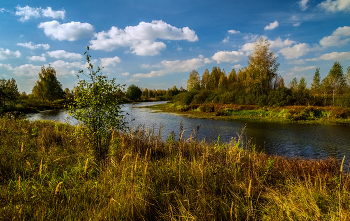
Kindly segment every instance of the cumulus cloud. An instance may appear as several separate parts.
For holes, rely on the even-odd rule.
[[[47,9],[42,9],[42,13],[44,17],[50,17],[54,19],[61,18],[63,20],[65,17],[65,10],[53,11],[51,7],[47,7]]]
[[[317,68],[316,67],[316,66],[301,67],[299,67],[295,66],[295,67],[291,69],[292,71],[299,72],[308,70],[313,69]]]
[[[16,57],[20,57],[21,53],[18,51],[11,51],[8,49],[4,50],[6,49],[0,48],[0,60],[4,60],[4,59]]]
[[[300,8],[303,12],[304,11],[308,8],[308,5],[307,4],[309,0],[301,0],[299,3]]]
[[[130,47],[131,53],[142,56],[149,55],[156,55],[160,53],[160,51],[166,48],[166,45],[160,41],[156,41],[156,39],[171,40],[186,40],[191,42],[198,41],[198,38],[194,31],[187,27],[179,28],[172,26],[160,20],[158,21],[155,20],[150,23],[145,22],[141,22],[136,26],[128,26],[124,29],[120,29],[114,26],[107,32],[103,31],[95,34],[93,39],[90,41],[91,49],[98,50],[102,50],[111,51],[119,47]]]
[[[112,66],[116,66],[116,63],[119,63],[121,61],[119,57],[116,56],[112,58],[101,58],[101,66],[103,67]]]
[[[350,27],[348,26],[343,26],[345,27],[340,27],[335,30],[332,34],[333,35],[325,37],[320,40],[320,44],[325,47],[336,46],[342,46],[347,44],[350,40]]]
[[[238,65],[235,65],[232,67],[238,69],[242,67],[240,64],[236,64]]]
[[[129,72],[125,72],[120,75],[124,76],[129,76]]]
[[[40,55],[42,56],[35,56],[27,57],[28,60],[33,61],[38,61],[45,62],[46,60],[45,54]]]
[[[75,41],[81,38],[92,36],[94,29],[92,25],[88,23],[73,22],[60,24],[58,21],[54,20],[53,21],[45,22],[40,23],[37,27],[43,29],[46,36],[50,36],[52,39],[56,39],[60,41],[66,40],[71,41]]]
[[[317,6],[329,12],[333,12],[344,11],[350,11],[350,1],[348,0],[326,0]]]
[[[19,4],[17,7],[16,5],[16,10],[15,15],[21,17],[20,20],[21,21],[23,22],[30,19],[31,17],[35,17],[36,18],[40,17],[40,8],[33,8],[28,6],[28,5],[24,7],[20,7]]]
[[[236,34],[240,33],[240,31],[232,30],[228,30],[228,33],[232,34]]]
[[[161,70],[158,70],[152,71],[146,74],[139,73],[137,74],[132,75],[133,78],[149,78],[153,77],[162,76],[166,74],[174,73],[189,72],[200,67],[204,66],[205,62],[205,57],[201,55],[196,58],[191,59],[182,61],[179,60],[171,61],[164,60],[157,64],[153,65],[147,65],[147,67],[157,68]]]
[[[36,49],[41,48],[41,47],[46,50],[47,50],[51,47],[47,44],[36,44],[36,46],[33,42],[30,42],[26,43],[17,43],[17,46],[20,46],[28,48],[33,50]]]
[[[308,44],[304,43],[300,43],[298,44],[297,44],[292,47],[288,47],[284,48],[279,51],[286,59],[295,59],[300,57],[306,54],[312,50]]]
[[[349,60],[350,58],[350,51],[348,52],[334,52],[326,54],[323,55],[319,57],[319,59],[326,60],[339,60],[337,61],[344,60]]]
[[[42,16],[46,17],[50,17],[55,19],[59,18],[64,19],[65,17],[65,10],[61,10],[55,11],[50,7],[47,7],[47,9],[37,8],[27,6],[23,7],[19,6],[16,6],[16,10],[15,14],[16,16],[20,16],[20,19],[19,20],[23,22],[33,17],[38,18]]]
[[[79,60],[83,58],[83,56],[81,54],[75,53],[66,52],[65,50],[54,50],[56,51],[47,52],[47,54],[51,57],[53,57],[59,59],[64,59],[75,60]]]
[[[277,28],[279,24],[278,25],[278,21],[273,21],[275,22],[271,23],[264,28],[264,30],[271,30]]]
[[[283,41],[280,37],[279,37],[274,40],[268,40],[268,41],[270,44],[270,48],[276,50],[285,47],[290,46],[294,44],[296,44],[296,42],[292,40],[288,39],[288,38]],[[241,46],[239,51],[249,52],[248,53],[248,54],[252,53],[254,50],[255,42],[249,42],[251,43],[247,43]],[[262,37],[266,39],[265,35],[264,37],[263,35]]]
[[[245,53],[241,51],[230,51],[232,52],[226,51],[220,51],[216,53],[212,56],[212,59],[216,61],[217,63],[226,62],[238,62],[242,60],[242,59],[246,57]]]

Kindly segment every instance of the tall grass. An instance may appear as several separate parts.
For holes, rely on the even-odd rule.
[[[289,159],[255,152],[253,147],[248,146],[242,147],[240,140],[232,140],[228,145],[217,142],[210,144],[195,140],[195,130],[192,139],[183,140],[178,136],[171,135],[166,142],[161,142],[160,135],[149,129],[140,127],[129,133],[120,133],[115,131],[112,137],[108,159],[101,164],[93,159],[86,142],[88,135],[83,128],[52,122],[19,120],[0,118],[0,220],[344,220],[349,219],[350,199],[350,179],[348,174],[340,171],[340,163],[333,159],[319,160]]]

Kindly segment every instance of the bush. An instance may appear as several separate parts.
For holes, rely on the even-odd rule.
[[[208,90],[201,90],[200,92],[193,97],[192,104],[201,104],[205,103],[205,102],[210,96],[213,92]]]

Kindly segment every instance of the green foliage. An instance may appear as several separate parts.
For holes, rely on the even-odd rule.
[[[64,92],[63,92],[61,83],[59,82],[57,78],[55,69],[51,67],[50,68],[50,64],[49,67],[45,69],[44,65],[41,69],[41,71],[39,74],[39,79],[36,83],[32,90],[33,95],[37,98],[44,100],[48,99],[47,100],[51,101],[56,99],[63,98]]]
[[[0,79],[0,106],[1,110],[3,108],[5,109],[7,104],[14,105],[18,100],[20,96],[17,86],[16,82],[12,77],[11,81],[10,79],[6,81],[5,79]]]
[[[127,98],[128,98],[133,101],[135,101],[141,98],[142,92],[139,87],[134,85],[135,84],[133,84],[129,86],[126,93]]]
[[[121,111],[120,100],[115,97],[116,93],[121,92],[124,88],[120,85],[115,83],[115,79],[108,80],[107,76],[102,75],[100,67],[98,67],[96,72],[93,69],[93,65],[90,61],[89,47],[87,47],[87,52],[85,52],[86,58],[89,65],[88,67],[89,73],[87,74],[88,80],[84,80],[78,77],[79,82],[74,92],[74,97],[72,101],[68,106],[70,111],[69,114],[82,123],[87,128],[89,135],[89,144],[92,148],[92,152],[96,159],[101,160],[105,159],[108,153],[110,137],[114,130],[125,130],[126,128],[125,118]],[[85,74],[82,70],[78,72]]]
[[[187,89],[188,91],[199,90],[200,88],[200,77],[197,71],[196,70],[192,70],[192,71],[189,76],[189,78],[187,82]]]

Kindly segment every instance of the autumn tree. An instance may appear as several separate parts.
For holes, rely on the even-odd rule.
[[[200,76],[196,70],[192,70],[192,72],[190,72],[189,78],[187,82],[187,90],[190,91],[195,90],[199,90],[200,88]]]
[[[33,88],[32,93],[34,96],[43,100],[47,100],[51,101],[57,99],[62,98],[64,94],[61,83],[59,82],[57,78],[55,69],[51,67],[50,68],[50,64],[49,67],[45,69],[44,65],[41,69],[41,71],[39,74],[39,79],[35,84]]]
[[[219,68],[215,67],[213,67],[212,71],[209,78],[208,85],[208,89],[212,90],[216,90],[218,87],[219,82],[221,75],[221,70]]]
[[[277,73],[279,65],[277,61],[277,57],[270,49],[270,44],[266,39],[260,38],[260,40],[254,44],[254,52],[249,58],[247,70],[247,89],[250,90],[260,91],[261,94],[267,94],[273,88],[273,84],[274,80],[277,76]]]
[[[227,76],[224,74],[226,72],[222,72],[222,73],[219,80],[218,88],[221,90],[227,90],[228,84]]]
[[[235,88],[234,87],[234,85],[237,81],[237,75],[235,69],[231,69],[233,70],[228,74],[227,79],[228,88],[231,89]]]
[[[342,90],[345,85],[345,80],[342,67],[338,61],[336,61],[333,66],[326,78],[328,78],[331,90],[332,90],[333,102],[333,106],[334,104],[334,99],[335,95],[341,93]]]
[[[210,74],[208,69],[206,69],[202,76],[201,83],[201,89],[205,89],[204,90],[208,89],[208,85]]]
[[[315,74],[313,78],[313,83],[311,85],[311,92],[314,96],[314,100],[315,98],[317,93],[319,92],[320,88],[320,80],[321,82],[320,74],[319,72],[320,68],[316,68]]]

